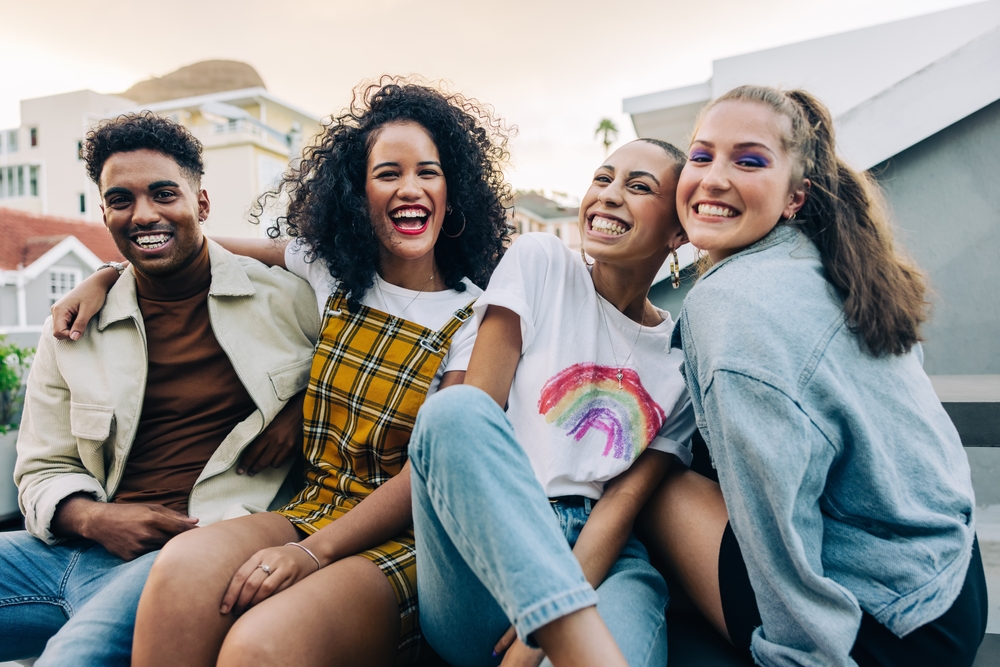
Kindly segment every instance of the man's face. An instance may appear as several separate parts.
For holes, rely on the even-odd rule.
[[[188,266],[201,250],[203,243],[201,224],[208,216],[210,204],[205,190],[196,190],[172,158],[157,151],[143,149],[136,151],[117,153],[108,158],[102,169],[100,183],[104,221],[122,254],[144,275],[164,277]]]

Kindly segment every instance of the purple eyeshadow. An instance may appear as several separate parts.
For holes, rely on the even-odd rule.
[[[755,154],[748,154],[743,156],[742,156],[735,161],[740,162],[747,162],[752,163],[752,166],[759,167],[765,167],[769,165],[769,161],[763,156]]]
[[[707,151],[699,149],[695,149],[697,150],[692,151],[689,159],[704,158],[711,158],[711,155]]]

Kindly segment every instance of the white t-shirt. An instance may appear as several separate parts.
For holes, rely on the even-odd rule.
[[[376,285],[369,290],[361,301],[366,306],[416,323],[429,329],[438,330],[444,326],[455,312],[463,308],[482,294],[482,290],[467,279],[463,279],[467,291],[461,292],[451,289],[435,292],[421,292],[402,288],[388,283],[376,274]],[[337,287],[337,282],[330,274],[327,263],[318,258],[312,262],[305,261],[310,246],[300,239],[292,239],[285,248],[285,262],[287,270],[307,281],[315,291],[319,312],[323,313],[328,299]],[[432,381],[428,396],[436,391],[445,372],[466,371],[478,329],[478,320],[470,318],[454,333],[450,346]]]
[[[486,290],[473,307],[479,320],[490,305],[505,307],[521,317],[522,356],[513,381],[506,413],[549,498],[575,494],[599,500],[606,483],[626,470],[647,447],[677,456],[686,466],[691,462],[690,439],[695,427],[693,410],[680,369],[684,353],[669,348],[673,323],[668,312],[658,311],[665,321],[654,327],[641,327],[597,294],[590,273],[579,255],[569,250],[557,237],[540,232],[520,236],[501,260]],[[621,390],[616,376],[619,366],[624,366]]]

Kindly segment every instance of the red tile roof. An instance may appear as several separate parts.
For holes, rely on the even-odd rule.
[[[0,208],[0,270],[16,270],[19,264],[27,266],[69,236],[75,237],[103,261],[122,261],[123,259],[105,226],[101,223],[86,222],[50,216],[38,215],[10,209]]]

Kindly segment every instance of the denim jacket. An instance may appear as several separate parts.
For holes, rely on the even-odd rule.
[[[674,332],[673,346],[684,348],[686,377],[698,423],[712,454],[736,538],[740,543],[763,622],[751,639],[754,658],[761,665],[855,665],[849,654],[858,634],[862,608],[900,637],[946,613],[961,590],[972,551],[974,499],[968,462],[958,435],[923,370],[920,346],[907,354],[872,357],[846,323],[841,300],[826,279],[816,246],[798,229],[780,225],[759,242],[712,267],[689,293]]]

